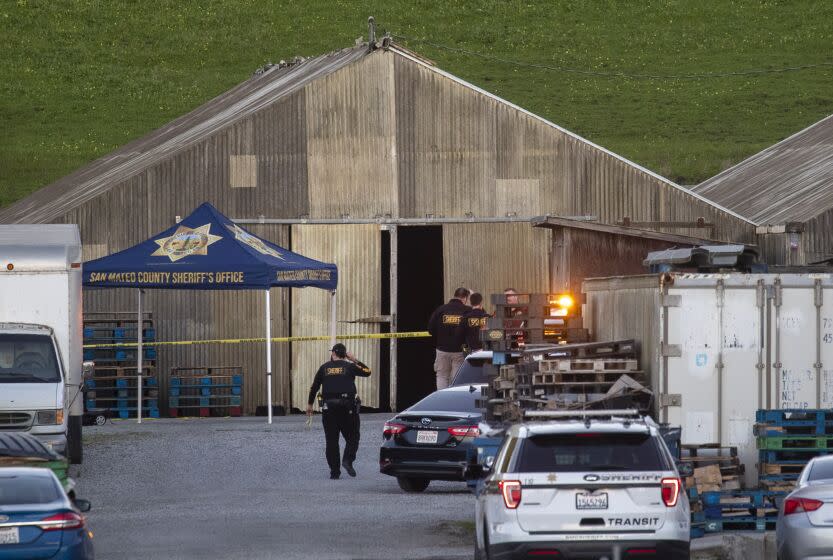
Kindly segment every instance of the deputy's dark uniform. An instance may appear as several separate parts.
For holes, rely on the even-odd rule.
[[[441,351],[452,353],[462,352],[462,340],[458,338],[457,327],[462,323],[462,317],[472,309],[457,298],[452,298],[449,302],[437,308],[432,314],[429,320],[428,327],[428,332],[436,338],[436,348]]]
[[[333,478],[338,478],[342,462],[350,475],[354,476],[352,464],[356,457],[360,435],[359,413],[356,398],[357,389],[355,383],[355,377],[369,377],[372,371],[360,361],[352,362],[345,358],[327,361],[318,370],[309,393],[308,404],[312,405],[318,390],[322,390],[323,403],[322,408],[322,418],[326,442],[326,458]],[[339,461],[339,432],[343,435],[345,442],[343,461]]]
[[[457,331],[458,337],[462,340],[467,351],[470,353],[483,348],[483,344],[481,338],[481,330],[486,328],[486,319],[491,316],[483,309],[472,309],[464,315],[461,323]]]

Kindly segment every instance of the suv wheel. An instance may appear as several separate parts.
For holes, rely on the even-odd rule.
[[[428,486],[431,480],[423,478],[397,477],[398,484],[403,491],[410,493],[419,493],[424,491]]]

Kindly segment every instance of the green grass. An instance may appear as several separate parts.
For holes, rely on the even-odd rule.
[[[258,0],[0,0],[0,207],[7,204],[184,113],[247,78],[259,65],[299,55],[310,56],[354,44],[355,37],[366,35],[366,16],[374,15],[382,31],[527,62],[609,72],[683,74],[830,62],[833,31],[833,2],[789,1],[558,1],[464,0],[430,3],[413,0],[269,2]],[[521,67],[475,58],[408,40],[407,45],[436,61],[441,67],[683,184],[696,183],[833,112],[833,67],[796,72],[700,80],[603,78]]]

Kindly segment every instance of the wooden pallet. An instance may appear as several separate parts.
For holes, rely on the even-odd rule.
[[[795,475],[800,474],[804,467],[804,465],[796,464],[783,464],[761,463],[759,470],[760,474],[771,475],[791,474]]]
[[[532,376],[534,385],[545,385],[575,383],[606,383],[613,384],[624,374],[630,375],[633,379],[642,383],[646,378],[644,371],[606,371],[580,370],[578,371],[557,371],[537,373]]]
[[[540,362],[539,370],[543,372],[599,372],[612,371],[621,373],[634,371],[638,369],[638,361],[634,359],[607,359],[603,358],[595,359],[582,359],[579,358],[567,360],[563,359],[551,360],[544,360]]]

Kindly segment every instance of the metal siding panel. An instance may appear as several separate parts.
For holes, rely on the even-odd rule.
[[[393,54],[381,52],[317,81],[306,88],[307,151],[308,157],[310,216],[316,218],[339,217],[345,214],[355,217],[398,216],[398,200],[394,105]]]
[[[381,315],[381,234],[378,225],[292,225],[292,250],[313,258],[337,264],[339,274],[339,286],[337,294],[338,334],[379,333],[378,324],[347,323],[361,318]],[[293,336],[324,335],[329,333],[330,296],[328,292],[311,288],[298,290],[293,294],[291,320]],[[292,350],[292,406],[301,409],[305,408],[308,393],[318,367],[329,358],[328,342],[294,343]],[[375,340],[345,340],[349,351],[370,367],[373,373],[370,378],[357,380],[358,393],[365,406],[379,408],[379,342]]]
[[[496,175],[495,116],[497,105],[494,101],[481,96],[428,69],[409,62],[403,62],[397,66],[397,108],[404,111],[406,123],[413,119],[413,131],[398,134],[398,155],[401,160],[400,169],[406,167],[400,188],[405,203],[403,207],[410,217],[422,217],[429,214],[440,216],[464,216],[468,211],[478,216],[502,215],[502,209],[496,208],[493,201]],[[411,90],[405,94],[404,87]]]
[[[444,286],[447,300],[457,287],[463,286],[482,293],[487,299],[490,294],[502,292],[505,287],[513,287],[521,292],[546,292],[549,288],[549,253],[551,245],[551,232],[543,228],[534,228],[526,223],[447,224],[443,226]]]

